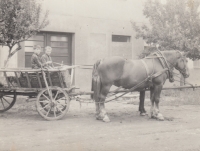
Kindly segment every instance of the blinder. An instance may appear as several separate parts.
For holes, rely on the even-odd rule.
[[[186,67],[182,69],[177,65],[176,64],[175,69],[178,70],[182,75],[186,75]],[[181,58],[184,58],[184,56],[181,56]]]

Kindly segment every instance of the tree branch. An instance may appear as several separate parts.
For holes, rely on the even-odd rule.
[[[12,57],[17,51],[21,50],[22,46],[21,48],[20,42],[17,43],[18,46],[15,50],[10,53],[9,57]]]

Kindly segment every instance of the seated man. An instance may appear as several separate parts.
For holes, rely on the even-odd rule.
[[[42,67],[42,62],[40,60],[39,55],[41,52],[41,46],[40,45],[36,45],[33,47],[34,51],[34,52],[31,58],[31,63],[32,69],[38,69]]]
[[[52,48],[50,46],[46,46],[45,49],[45,54],[42,55],[41,60],[44,68],[45,68],[49,69],[50,67],[50,69],[53,68],[52,60],[50,54],[51,56]]]

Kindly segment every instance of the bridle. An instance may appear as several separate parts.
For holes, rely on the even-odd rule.
[[[186,75],[186,68],[180,69],[182,68],[178,67],[178,64],[173,65],[174,64],[172,64],[168,61],[166,60],[164,56],[163,56],[161,51],[157,51],[157,53],[161,54],[163,59],[166,64],[166,66],[168,69],[169,73],[169,77],[173,78],[173,68],[174,68],[179,71],[182,75]],[[186,57],[184,56],[183,56],[181,52],[178,50],[177,51],[179,54],[180,52],[180,57],[176,57],[181,59],[184,58]],[[172,65],[173,66],[171,69],[168,64],[168,63]]]
[[[168,77],[170,82],[174,82],[173,72],[173,68],[170,68],[169,64],[170,62],[168,64],[168,62],[161,51],[159,49],[158,51],[154,53],[158,58],[160,62],[163,67],[163,68],[167,68],[168,70],[167,69],[168,73]]]
[[[153,59],[157,58],[160,62],[163,68],[166,69],[167,69],[168,73],[168,77],[170,82],[174,82],[173,71],[174,68],[180,72],[181,74],[185,75],[186,70],[185,68],[183,69],[179,68],[177,65],[173,64],[166,60],[165,56],[163,54],[160,50],[158,50],[152,54],[157,56],[155,57],[144,57],[148,59]],[[179,52],[181,56],[182,59],[183,57],[180,51],[177,50],[178,54]],[[172,67],[169,66],[172,65]]]
[[[186,68],[181,69],[181,67],[180,69],[177,65],[173,67],[175,68],[175,69],[179,71],[182,75],[186,75]],[[183,57],[180,51],[178,51],[181,55],[180,59],[185,58],[184,55]]]

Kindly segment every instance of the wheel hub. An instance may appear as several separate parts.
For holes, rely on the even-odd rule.
[[[50,101],[50,106],[53,107],[55,107],[57,105],[56,101],[52,101],[51,103]]]

